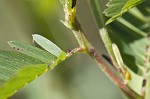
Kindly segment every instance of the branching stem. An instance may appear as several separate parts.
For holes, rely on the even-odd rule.
[[[74,24],[75,26],[75,28],[73,28],[73,32],[81,48],[83,48],[85,49],[81,51],[80,49],[80,52],[85,52],[89,55],[96,61],[99,66],[100,69],[110,78],[112,82],[118,86],[130,99],[142,99],[140,98],[142,97],[137,94],[132,90],[125,84],[124,83],[123,81],[119,79],[120,78],[115,75],[115,74],[107,65],[102,59],[102,58],[99,57],[95,50],[95,49],[90,43],[86,37],[82,28],[79,23],[78,24]],[[77,17],[76,20],[78,22]]]
[[[128,98],[133,99],[142,99],[142,97],[137,94],[127,86],[126,87],[126,83],[125,85],[122,80],[119,79],[116,75],[107,65],[103,60],[103,59],[99,57],[95,50],[96,49],[91,48],[93,49],[89,49],[90,55],[96,62],[99,66],[100,69],[110,78],[112,82],[120,88],[128,97]]]
[[[130,99],[142,99],[140,98],[142,97],[137,94],[127,86],[126,86],[122,80],[120,80],[120,78],[115,75],[115,74],[107,65],[98,55],[95,50],[95,48],[91,45],[86,36],[79,22],[76,17],[76,5],[73,5],[73,9],[72,6],[70,8],[70,4],[71,4],[73,3],[69,1],[71,0],[66,0],[66,4],[64,6],[65,18],[65,22],[63,22],[65,25],[73,31],[73,33],[79,44],[81,49],[77,49],[79,48],[72,50],[70,50],[67,55],[66,58],[73,54],[74,53],[78,52],[82,52],[87,54],[93,58],[97,63],[98,64],[100,69],[112,80],[112,82],[116,84]]]

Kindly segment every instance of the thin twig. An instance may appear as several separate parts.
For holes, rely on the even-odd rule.
[[[107,65],[98,55],[94,49],[92,48],[93,49],[89,49],[89,51],[91,55],[92,58],[96,61],[99,66],[100,69],[110,78],[113,82],[114,83],[127,95],[130,99],[138,99],[136,98],[141,96],[138,95],[124,84],[123,81],[120,80],[115,74]]]
[[[76,5],[72,5],[75,7],[71,8],[67,8],[70,6],[68,5],[72,3],[71,1],[71,3],[67,0],[66,0],[66,4],[64,6],[65,17],[65,21],[63,22],[66,26],[72,30],[74,35],[78,42],[80,46],[80,48],[83,48],[81,52],[83,52],[89,55],[96,61],[100,68],[101,69],[102,69],[105,74],[118,86],[129,98],[134,99],[138,99],[136,98],[141,96],[138,95],[127,86],[123,83],[124,82],[120,80],[115,74],[107,65],[98,55],[95,51],[94,47],[91,45],[86,36],[79,22],[76,17]],[[77,50],[73,50],[69,52],[68,56],[71,55],[73,55],[71,54],[79,51]]]
[[[71,50],[68,50],[66,56],[66,58],[68,58],[74,54],[80,52],[84,52],[84,49],[80,47],[79,48],[75,48]]]

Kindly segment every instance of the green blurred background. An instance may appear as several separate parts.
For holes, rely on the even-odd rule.
[[[123,97],[122,93],[101,71],[97,66],[93,60],[85,55],[81,54],[77,54],[58,65],[55,69],[44,74],[26,86],[9,99],[122,99]],[[61,22],[60,24],[60,19],[64,18],[62,7],[59,2],[59,0],[0,0],[0,50],[13,50],[8,46],[7,41],[14,40],[23,41],[32,44],[32,37],[31,35],[36,33],[42,35],[46,37],[52,41],[65,51],[72,49],[78,46],[76,41],[70,30],[65,27]],[[97,27],[95,23],[91,12],[88,3],[91,0],[78,0],[77,5],[77,16],[79,20],[89,39],[96,48],[99,54],[106,52],[99,36]],[[107,0],[101,0],[101,2],[104,6],[106,4]]]

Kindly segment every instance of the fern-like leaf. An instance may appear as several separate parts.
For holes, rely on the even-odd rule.
[[[104,12],[107,17],[111,17],[106,23],[106,25],[112,22],[118,18],[122,16],[122,14],[126,12],[130,9],[136,6],[144,1],[145,0],[110,0],[107,5],[109,7],[105,10],[104,11]]]

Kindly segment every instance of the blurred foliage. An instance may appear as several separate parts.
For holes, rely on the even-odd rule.
[[[96,65],[91,59],[84,55],[78,54],[62,63],[51,72],[46,73],[27,86],[9,99],[121,99],[122,95],[118,88],[112,84],[104,74],[98,69]],[[0,40],[1,50],[6,50],[6,49],[10,50],[10,48],[6,42],[12,40],[16,40],[23,41],[28,43],[32,43],[31,34],[37,33],[42,35],[48,38],[56,44],[61,48],[66,51],[69,49],[76,48],[77,44],[71,32],[64,26],[59,21],[63,18],[63,14],[62,7],[59,2],[59,0],[1,0],[0,3]],[[81,22],[81,24],[86,32],[88,37],[100,53],[106,52],[102,44],[101,44],[99,35],[95,23],[94,23],[92,14],[91,14],[89,6],[86,0],[78,0],[77,5],[77,16]],[[104,6],[107,0],[99,0]]]

